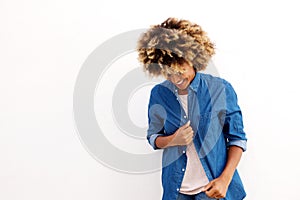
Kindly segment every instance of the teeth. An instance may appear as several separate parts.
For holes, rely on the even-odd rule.
[[[183,80],[182,79],[181,81],[176,83],[179,85],[183,83]]]

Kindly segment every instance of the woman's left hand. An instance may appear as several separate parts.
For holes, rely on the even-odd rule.
[[[208,197],[217,199],[224,198],[225,198],[226,194],[230,181],[225,179],[226,178],[218,177],[207,184],[204,188],[203,192],[205,192]]]

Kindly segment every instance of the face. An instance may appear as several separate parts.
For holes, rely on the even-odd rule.
[[[167,79],[170,81],[178,88],[179,92],[184,92],[188,87],[194,78],[195,76],[195,71],[193,67],[188,64],[189,63],[184,62],[181,66],[182,72],[175,73],[173,74],[169,74],[167,75]]]

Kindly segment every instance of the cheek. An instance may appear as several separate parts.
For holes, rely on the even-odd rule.
[[[190,73],[189,75],[189,79],[190,81],[194,79],[195,75],[194,71],[193,73]]]
[[[168,79],[171,83],[175,84],[175,83],[174,79],[170,78],[171,79]]]
[[[183,78],[186,79],[189,83],[191,80],[191,76],[188,75]]]
[[[168,81],[173,82],[173,78],[172,77],[168,77],[167,80],[170,80]]]

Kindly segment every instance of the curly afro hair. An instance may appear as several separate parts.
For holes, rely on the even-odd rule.
[[[138,59],[143,65],[145,71],[149,72],[149,74],[154,76],[165,75],[171,72],[180,71],[180,65],[182,62],[186,62],[193,66],[196,71],[200,71],[205,69],[210,59],[215,53],[215,47],[200,26],[187,20],[180,20],[176,18],[169,18],[159,25],[151,26],[146,32],[142,34],[138,41],[137,47],[138,55]]]

